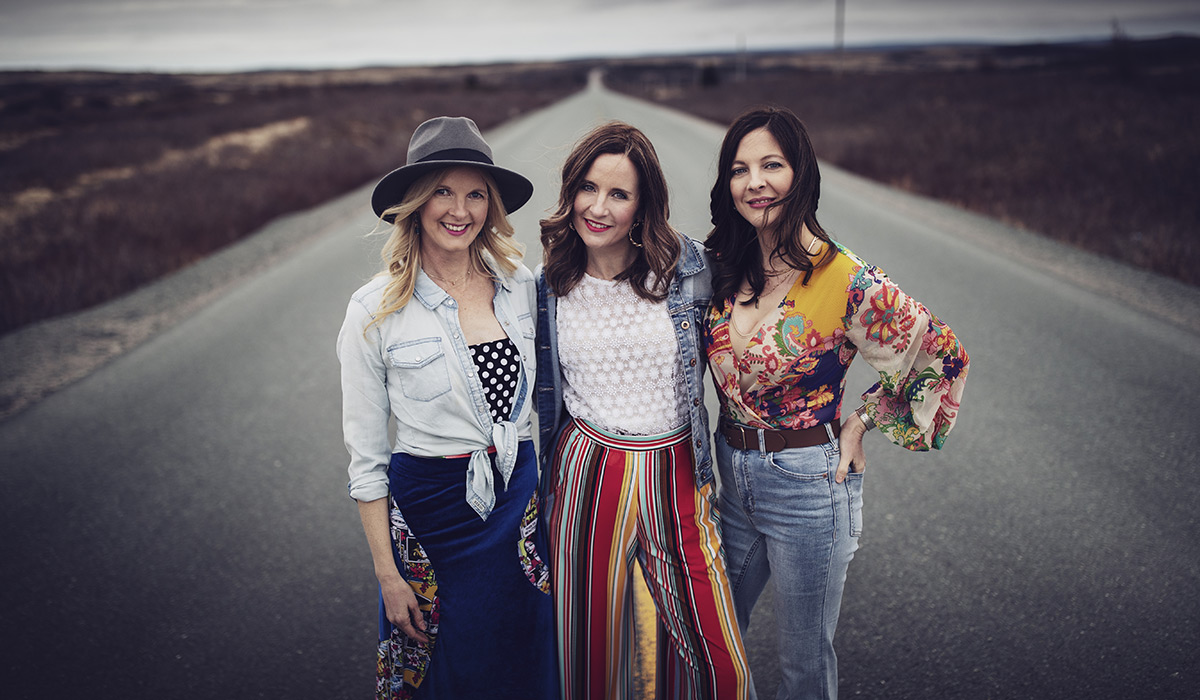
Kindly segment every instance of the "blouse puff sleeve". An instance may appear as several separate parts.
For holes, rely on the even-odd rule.
[[[863,357],[880,374],[880,380],[862,395],[868,413],[883,434],[896,444],[914,451],[940,449],[956,420],[969,365],[969,357],[951,329],[915,300],[903,293],[880,269],[863,264],[848,288],[847,314],[844,320],[848,339],[856,346]]]
[[[391,452],[387,429],[390,415],[390,404],[387,391],[387,374],[380,349],[381,337],[378,325],[367,328],[373,314],[356,298],[349,302],[345,319],[338,336],[337,352],[341,365],[341,376],[344,442],[351,458],[349,466],[349,495],[362,503],[386,497],[389,492],[387,471]]]

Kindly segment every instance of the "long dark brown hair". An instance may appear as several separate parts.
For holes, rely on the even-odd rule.
[[[720,150],[716,181],[710,193],[711,220],[714,227],[705,241],[713,266],[713,300],[734,297],[744,278],[750,284],[753,294],[745,303],[756,302],[765,286],[764,263],[755,227],[737,211],[730,189],[734,159],[743,138],[752,131],[764,128],[774,137],[794,174],[789,191],[770,205],[769,210],[776,210],[771,226],[777,240],[769,258],[781,260],[791,267],[803,271],[803,284],[807,284],[814,269],[831,261],[837,255],[831,239],[817,221],[816,214],[820,191],[820,175],[817,160],[805,126],[795,114],[786,108],[768,107],[747,111],[737,118],[728,129]],[[802,245],[802,231],[805,226],[819,239],[826,243],[824,254],[815,263]]]
[[[627,156],[636,169],[638,177],[638,218],[642,221],[630,233],[634,241],[642,245],[636,249],[636,259],[616,279],[628,279],[635,293],[642,298],[656,302],[665,299],[681,250],[680,236],[668,225],[669,211],[667,186],[659,160],[651,143],[640,130],[626,123],[614,121],[598,127],[581,139],[564,163],[558,207],[554,214],[540,221],[546,281],[557,297],[567,295],[584,275],[587,262],[587,248],[581,237],[570,227],[575,198],[582,187],[591,166],[600,155],[614,154]]]

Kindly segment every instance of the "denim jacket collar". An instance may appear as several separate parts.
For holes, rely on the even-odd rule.
[[[690,244],[690,241],[686,240],[682,242],[682,253],[680,261],[677,263],[676,274],[676,281],[684,277],[689,277],[704,270],[706,265],[695,246]]]

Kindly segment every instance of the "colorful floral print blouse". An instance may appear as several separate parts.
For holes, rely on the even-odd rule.
[[[880,380],[861,396],[877,426],[893,442],[914,451],[940,448],[956,420],[970,359],[950,328],[892,283],[884,273],[839,245],[837,258],[816,270],[806,286],[801,275],[781,302],[776,316],[769,316],[749,340],[744,355],[736,357],[732,348],[729,322],[733,299],[713,305],[705,332],[710,365],[721,396],[722,417],[747,426],[774,429],[803,429],[839,419],[847,371],[857,352],[880,374]],[[741,391],[740,376],[752,373],[755,379],[746,392]]]

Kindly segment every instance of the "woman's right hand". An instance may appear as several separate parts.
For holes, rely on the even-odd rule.
[[[387,617],[390,623],[400,629],[410,638],[422,643],[430,642],[424,633],[426,626],[416,596],[408,582],[402,577],[395,563],[389,524],[389,498],[379,498],[374,500],[358,502],[361,518],[373,559],[375,575],[378,579]]]
[[[397,574],[395,577],[388,576],[380,579],[380,588],[389,622],[401,630],[407,637],[428,645],[429,639],[424,633],[426,625],[415,594],[407,581]]]
[[[862,443],[866,430],[866,426],[856,414],[852,414],[843,422],[839,437],[840,459],[835,475],[835,482],[841,484],[849,472],[860,473],[865,470],[865,454]]]

